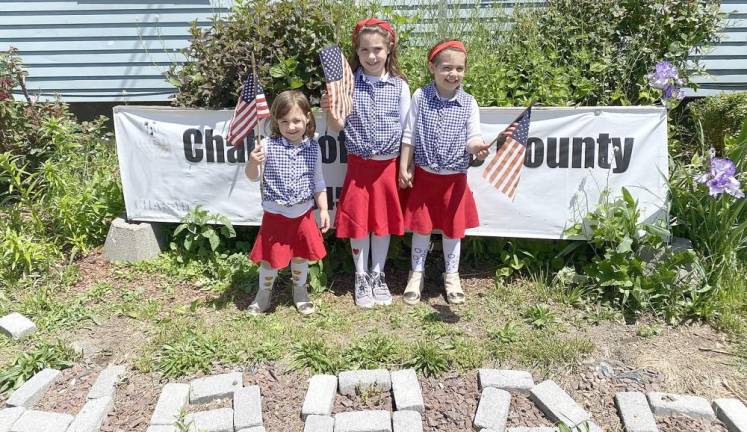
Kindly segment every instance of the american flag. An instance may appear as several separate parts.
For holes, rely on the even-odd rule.
[[[270,114],[267,102],[261,85],[253,72],[248,75],[232,118],[227,136],[227,140],[235,146],[241,144],[244,140],[252,131],[257,124],[259,119],[268,118]]]
[[[483,171],[482,176],[491,184],[510,199],[514,199],[516,191],[520,178],[521,170],[524,164],[529,129],[531,116],[531,105],[517,117],[509,126],[514,123],[518,123],[511,137],[507,137],[503,143],[497,149],[495,155],[488,164]],[[500,142],[500,139],[506,131],[505,129],[493,142]]]
[[[352,99],[354,84],[354,78],[350,66],[337,45],[333,45],[321,50],[320,57],[325,77],[327,92],[330,96],[331,103],[330,110],[337,118],[344,119],[353,111],[352,103]]]

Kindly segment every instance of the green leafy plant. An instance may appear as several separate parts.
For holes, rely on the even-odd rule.
[[[524,317],[528,324],[537,329],[543,329],[552,325],[556,322],[556,318],[548,305],[535,305],[528,308],[523,314]]]
[[[396,358],[398,351],[396,344],[394,340],[385,336],[378,334],[373,335],[362,338],[345,351],[343,356],[348,366],[355,369],[365,369],[388,368]]]
[[[293,368],[297,370],[306,369],[316,373],[323,373],[334,374],[340,369],[341,363],[340,354],[330,348],[322,340],[310,340],[301,342],[295,346],[292,351],[293,361]]]
[[[412,351],[411,358],[406,362],[409,367],[413,367],[419,372],[427,376],[436,376],[441,374],[448,370],[449,366],[448,354],[435,343],[430,341],[420,341],[415,344]]]
[[[219,349],[218,351],[219,343],[201,332],[189,329],[182,334],[172,343],[164,344],[157,355],[157,367],[165,377],[175,378],[199,371],[205,372],[209,372],[212,366],[212,362],[218,357]]]
[[[0,393],[6,393],[17,388],[35,374],[45,368],[65,369],[72,366],[75,360],[78,356],[76,352],[59,341],[52,343],[43,341],[32,349],[25,352],[20,353],[12,363],[3,368],[0,374]]]
[[[212,214],[199,205],[184,216],[172,235],[171,249],[177,252],[180,259],[198,258],[202,259],[210,257],[221,247],[221,243],[227,239],[235,237],[236,233],[229,219],[222,215]],[[216,224],[216,227],[211,224]]]
[[[511,322],[507,322],[503,327],[496,331],[490,335],[497,341],[503,344],[508,344],[516,342],[518,339],[518,326]]]

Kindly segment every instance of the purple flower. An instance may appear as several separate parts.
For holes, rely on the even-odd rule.
[[[741,189],[741,184],[735,177],[736,171],[736,167],[734,163],[728,159],[722,158],[711,157],[709,163],[710,167],[709,171],[695,178],[695,182],[706,184],[709,188],[709,195],[716,197],[725,192],[737,198],[743,198],[744,194]]]
[[[654,88],[661,90],[663,92],[662,99],[665,101],[671,99],[680,99],[684,98],[684,92],[679,88],[685,83],[678,75],[678,71],[676,67],[665,59],[656,64],[655,71],[646,75],[649,85]]]

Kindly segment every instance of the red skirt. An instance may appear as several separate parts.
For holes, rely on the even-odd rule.
[[[299,257],[311,261],[320,260],[326,256],[326,251],[321,233],[315,222],[312,208],[307,213],[297,218],[288,218],[281,215],[268,212],[264,212],[260,229],[250,254],[250,259],[255,262],[267,261],[271,267],[277,269],[287,267],[293,257]]]
[[[384,160],[366,160],[354,155],[349,155],[347,171],[342,190],[336,210],[335,221],[336,237],[341,238],[361,238],[367,236],[371,233],[378,236],[391,234],[400,235],[404,234],[404,225],[402,211],[402,202],[397,184],[398,166],[398,159]]]
[[[410,231],[422,234],[430,233],[435,230],[441,230],[448,238],[464,238],[466,229],[479,226],[479,220],[476,206],[471,189],[469,187],[466,174],[454,174],[442,175],[431,173],[416,166],[413,181],[413,186],[405,206],[404,215],[405,227]]]

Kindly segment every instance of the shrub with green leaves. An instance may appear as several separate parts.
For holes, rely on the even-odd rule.
[[[221,246],[225,247],[226,240],[236,237],[236,233],[230,220],[225,216],[218,214],[213,214],[198,205],[183,217],[180,223],[173,232],[170,248],[178,253],[178,260],[197,258],[202,259],[211,257]]]
[[[738,135],[744,123],[747,119],[747,92],[741,92],[699,99],[687,105],[694,121],[702,127],[703,137],[702,141],[708,146],[713,147],[719,155],[731,153],[735,148],[725,149],[725,138]],[[739,145],[737,141],[733,139],[732,144]]]
[[[8,392],[17,388],[34,375],[45,368],[65,369],[72,366],[74,361],[77,357],[75,351],[58,341],[54,343],[46,342],[42,342],[32,349],[21,353],[18,356],[11,364],[3,367],[0,373],[0,394]]]

